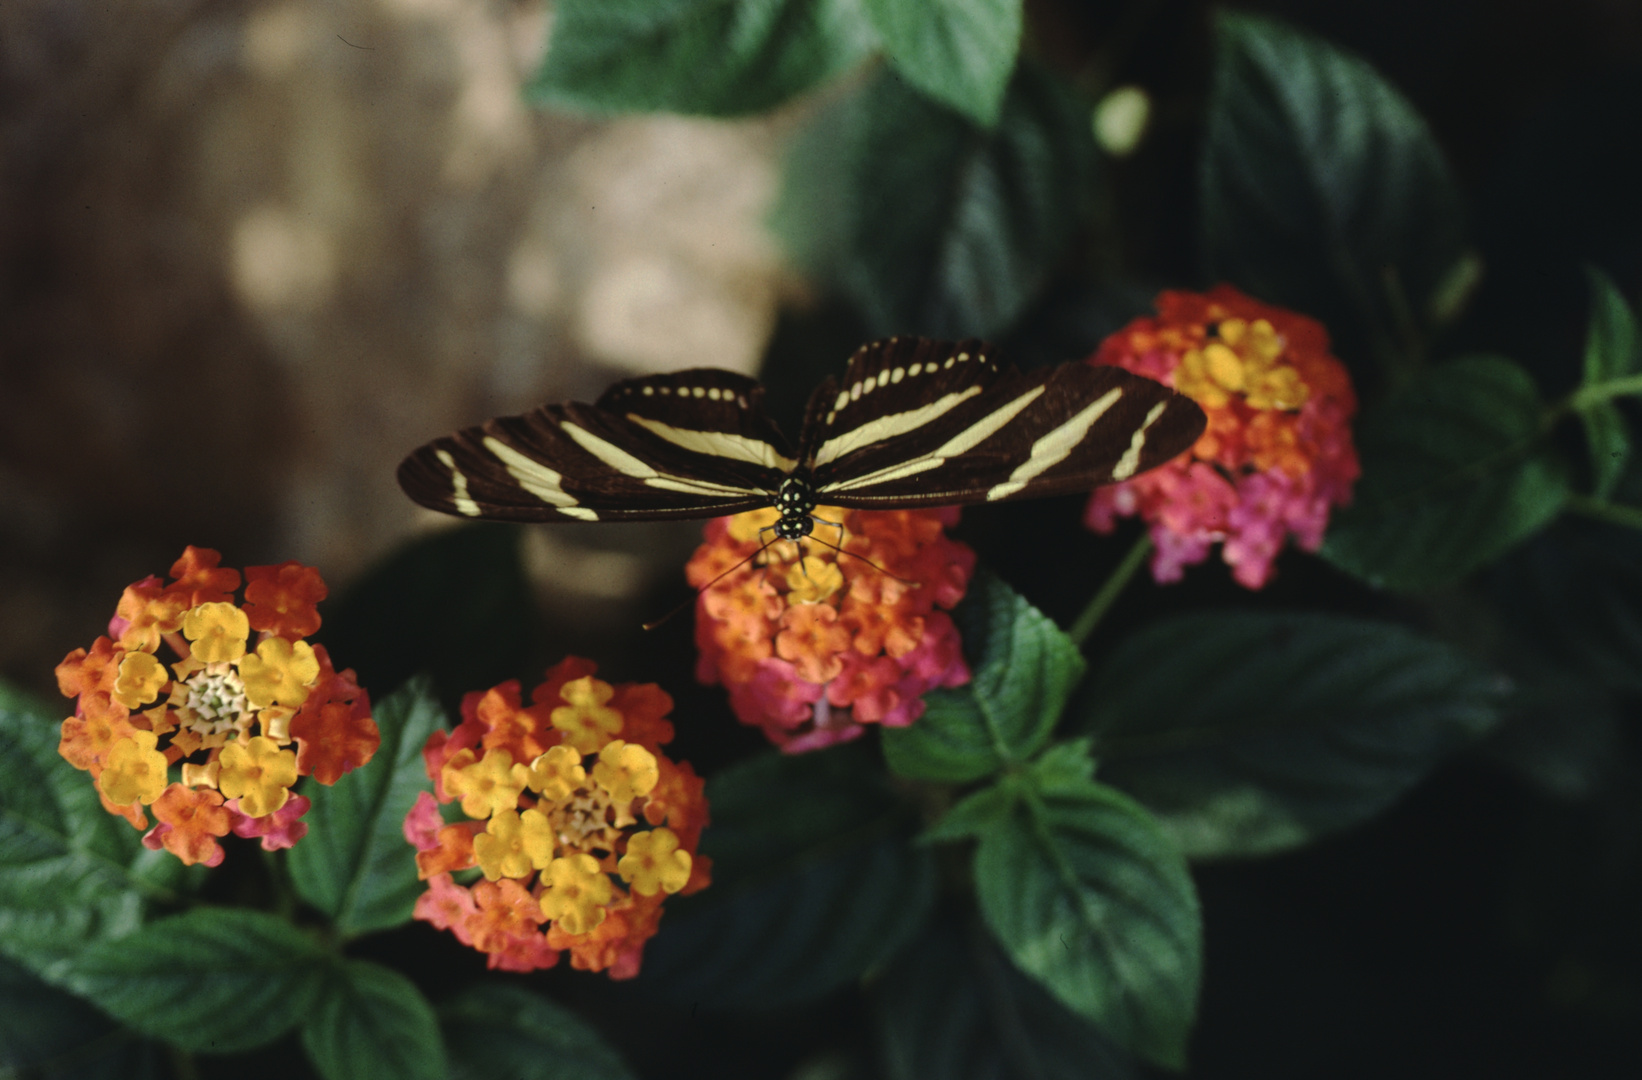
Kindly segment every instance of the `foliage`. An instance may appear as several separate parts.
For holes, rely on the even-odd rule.
[[[1235,597],[1210,565],[1171,592],[1119,599],[1149,542],[1120,557],[1051,510],[979,507],[963,525],[984,560],[952,614],[969,680],[913,697],[896,665],[913,654],[880,634],[868,649],[894,699],[875,717],[815,676],[803,721],[855,706],[809,754],[746,753],[725,699],[676,686],[616,709],[589,674],[577,696],[519,697],[542,634],[511,527],[470,525],[421,540],[369,572],[327,617],[324,647],[372,692],[380,749],[332,788],[304,782],[306,835],[289,851],[227,840],[249,869],[216,877],[149,848],[58,749],[66,707],[0,687],[0,1069],[116,1076],[191,1075],[190,1055],[302,1055],[317,1076],[605,1078],[698,1074],[696,1022],[753,1043],[764,1029],[866,1057],[895,1080],[1111,1076],[1190,1068],[1199,1015],[1241,970],[1205,970],[1205,926],[1225,864],[1348,844],[1474,745],[1551,800],[1594,799],[1626,823],[1636,808],[1606,785],[1635,773],[1623,738],[1642,680],[1642,474],[1633,448],[1642,343],[1626,280],[1590,265],[1582,325],[1546,327],[1568,341],[1554,374],[1472,316],[1480,268],[1463,186],[1418,107],[1365,57],[1276,19],[1223,10],[1209,20],[1206,97],[1175,109],[1202,138],[1166,214],[1186,223],[1207,278],[1170,287],[1226,286],[1321,324],[1351,375],[1336,416],[1362,462],[1351,500],[1265,584],[1285,532]],[[1098,149],[1090,117],[1124,65],[1114,53],[1069,64],[1040,8],[1013,0],[561,0],[530,99],[555,109],[746,116],[816,94],[796,118],[770,228],[852,332],[1060,341],[1093,355],[1114,311],[1157,277],[1124,243],[1125,213],[1159,195],[1124,186],[1124,164]],[[617,843],[535,863],[491,821],[522,826],[516,790],[564,789],[526,810],[549,846],[594,793],[665,787],[700,796],[697,773],[638,745],[671,740],[674,723],[702,766],[710,825],[676,860],[664,917],[633,932],[633,949],[597,959],[570,900],[532,965],[447,959],[411,919],[452,927],[440,896],[526,912],[615,872]],[[1530,870],[1513,915],[1517,936],[1566,960],[1570,900]],[[1170,363],[1185,372],[1249,333],[1235,364],[1260,356],[1259,320],[1203,316]],[[1591,933],[1574,951],[1633,1020],[1642,967]],[[857,567],[822,629],[844,624],[856,587],[921,635],[939,616]],[[562,712],[600,736],[582,765],[497,747],[545,733]],[[1237,385],[1219,405],[1249,428],[1302,403]],[[1146,322],[1129,366],[1145,375],[1165,328]],[[780,393],[798,365],[777,348],[764,372]],[[800,552],[789,606],[814,609]],[[483,814],[441,812],[458,780]],[[530,983],[509,971],[551,966],[567,948],[575,960]],[[646,734],[611,741],[624,707]],[[765,674],[791,660],[758,639]],[[1166,34],[1113,32],[1114,51]],[[780,706],[793,694],[780,680],[759,685]],[[1598,852],[1567,880],[1597,879]],[[1096,593],[1094,565],[1118,566]]]

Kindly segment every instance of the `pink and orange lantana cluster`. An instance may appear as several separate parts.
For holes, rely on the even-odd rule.
[[[974,551],[946,537],[943,529],[957,522],[958,510],[855,511],[824,507],[815,510],[817,539],[772,542],[760,556],[702,592],[697,605],[698,678],[726,685],[733,710],[743,723],[761,727],[774,744],[793,754],[857,738],[868,723],[905,727],[923,713],[922,695],[932,688],[961,685],[970,679],[957,631],[946,611],[962,599],[974,566]],[[687,567],[689,582],[699,589],[758,551],[778,515],[771,508],[714,520],[706,526],[706,539]]]
[[[217,840],[229,833],[258,838],[267,850],[291,847],[308,831],[301,819],[311,801],[289,790],[304,775],[327,785],[369,761],[381,742],[367,696],[349,669],[336,673],[324,648],[302,640],[321,626],[316,606],[327,590],[316,569],[295,563],[247,568],[243,603],[233,600],[242,578],[212,550],[189,547],[171,569],[170,584],[153,575],[126,588],[107,631],[90,649],[76,649],[55,669],[62,694],[76,700],[75,714],[63,723],[59,752],[75,767],[90,773],[106,809],[145,832],[144,845],[170,851],[185,862],[218,866],[225,854]],[[175,658],[168,663],[160,657],[163,644]],[[145,808],[158,820],[150,829]]]
[[[687,764],[670,761],[659,748],[673,738],[670,696],[653,684],[609,684],[597,679],[593,662],[572,657],[550,669],[525,706],[517,680],[465,696],[456,730],[432,734],[423,751],[435,794],[422,793],[403,826],[428,889],[416,903],[414,914],[488,955],[489,967],[518,972],[551,967],[567,949],[574,967],[629,979],[639,971],[643,944],[656,932],[666,896],[703,889],[710,881],[709,861],[696,852],[708,815],[703,782]],[[447,825],[440,813],[440,805],[460,806],[461,819]],[[468,887],[452,876],[476,868],[481,875]]]
[[[1086,523],[1100,533],[1113,531],[1118,517],[1138,514],[1148,524],[1155,551],[1151,570],[1159,583],[1180,580],[1185,566],[1204,561],[1216,542],[1239,584],[1258,590],[1270,579],[1274,560],[1290,535],[1304,551],[1320,547],[1331,508],[1348,504],[1360,470],[1349,426],[1357,404],[1347,370],[1331,353],[1326,329],[1312,319],[1253,300],[1225,284],[1205,294],[1169,291],[1158,296],[1158,316],[1139,318],[1105,340],[1090,362],[1118,366],[1167,384],[1196,401],[1208,416],[1207,428],[1192,449],[1169,463],[1123,483],[1096,490],[1087,509]]]

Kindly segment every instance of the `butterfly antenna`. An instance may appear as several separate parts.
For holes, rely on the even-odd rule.
[[[900,577],[890,572],[871,560],[854,552],[848,551],[837,544],[831,543],[821,538],[816,533],[811,533],[809,538],[818,542],[842,555],[848,555],[865,563],[886,577],[914,588],[920,588],[922,583],[917,581]],[[815,518],[817,522],[834,526],[839,528],[841,536],[843,528],[842,523],[832,522],[825,519]]]
[[[753,552],[698,588],[693,596],[680,604],[658,619],[642,624],[644,630],[648,631],[656,629],[669,621],[695,602],[701,595],[728,576],[764,553],[768,546],[767,541]]]

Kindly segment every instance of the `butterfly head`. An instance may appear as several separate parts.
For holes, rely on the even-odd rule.
[[[773,527],[778,538],[791,541],[796,541],[812,533],[814,523],[811,515],[817,504],[813,490],[807,480],[799,477],[788,477],[782,481],[776,497],[775,507],[782,516]]]

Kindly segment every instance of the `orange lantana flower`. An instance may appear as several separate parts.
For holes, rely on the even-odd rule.
[[[190,546],[172,567],[170,584],[153,575],[125,589],[106,637],[69,654],[57,669],[59,689],[76,700],[75,715],[64,721],[59,749],[64,759],[92,776],[106,809],[147,830],[147,807],[159,821],[143,838],[148,847],[167,849],[187,863],[219,864],[224,855],[217,839],[230,833],[257,838],[270,850],[291,846],[307,832],[300,818],[310,801],[289,790],[302,775],[329,785],[347,771],[370,760],[380,741],[366,694],[348,670],[337,674],[324,648],[301,639],[320,625],[314,603],[326,593],[317,571],[297,564],[248,568],[248,604],[234,603],[240,572],[222,567],[216,551]]]
[[[698,677],[727,686],[732,708],[743,723],[761,727],[772,742],[791,754],[857,738],[870,722],[903,727],[923,714],[922,694],[933,688],[963,684],[970,679],[956,628],[946,612],[963,597],[976,559],[971,548],[945,537],[944,528],[957,522],[957,509],[857,511],[823,507],[815,510],[817,538],[769,543],[756,558],[715,582],[725,571],[759,552],[778,511],[760,510],[708,522],[705,541],[686,569],[692,586],[705,587],[697,603]]]
[[[656,931],[666,896],[703,889],[709,882],[709,862],[696,851],[708,816],[702,781],[686,763],[673,763],[659,748],[672,739],[671,698],[655,685],[612,685],[597,679],[592,662],[571,657],[550,670],[524,707],[517,681],[465,696],[462,721],[453,732],[435,732],[423,750],[434,793],[423,793],[405,820],[405,836],[418,850],[417,869],[430,888],[416,903],[415,915],[487,954],[490,967],[521,972],[551,966],[568,950],[573,966],[627,979],[638,973],[644,944]],[[458,806],[468,819],[446,825],[439,804]],[[471,885],[459,884],[453,874],[475,874]]]

